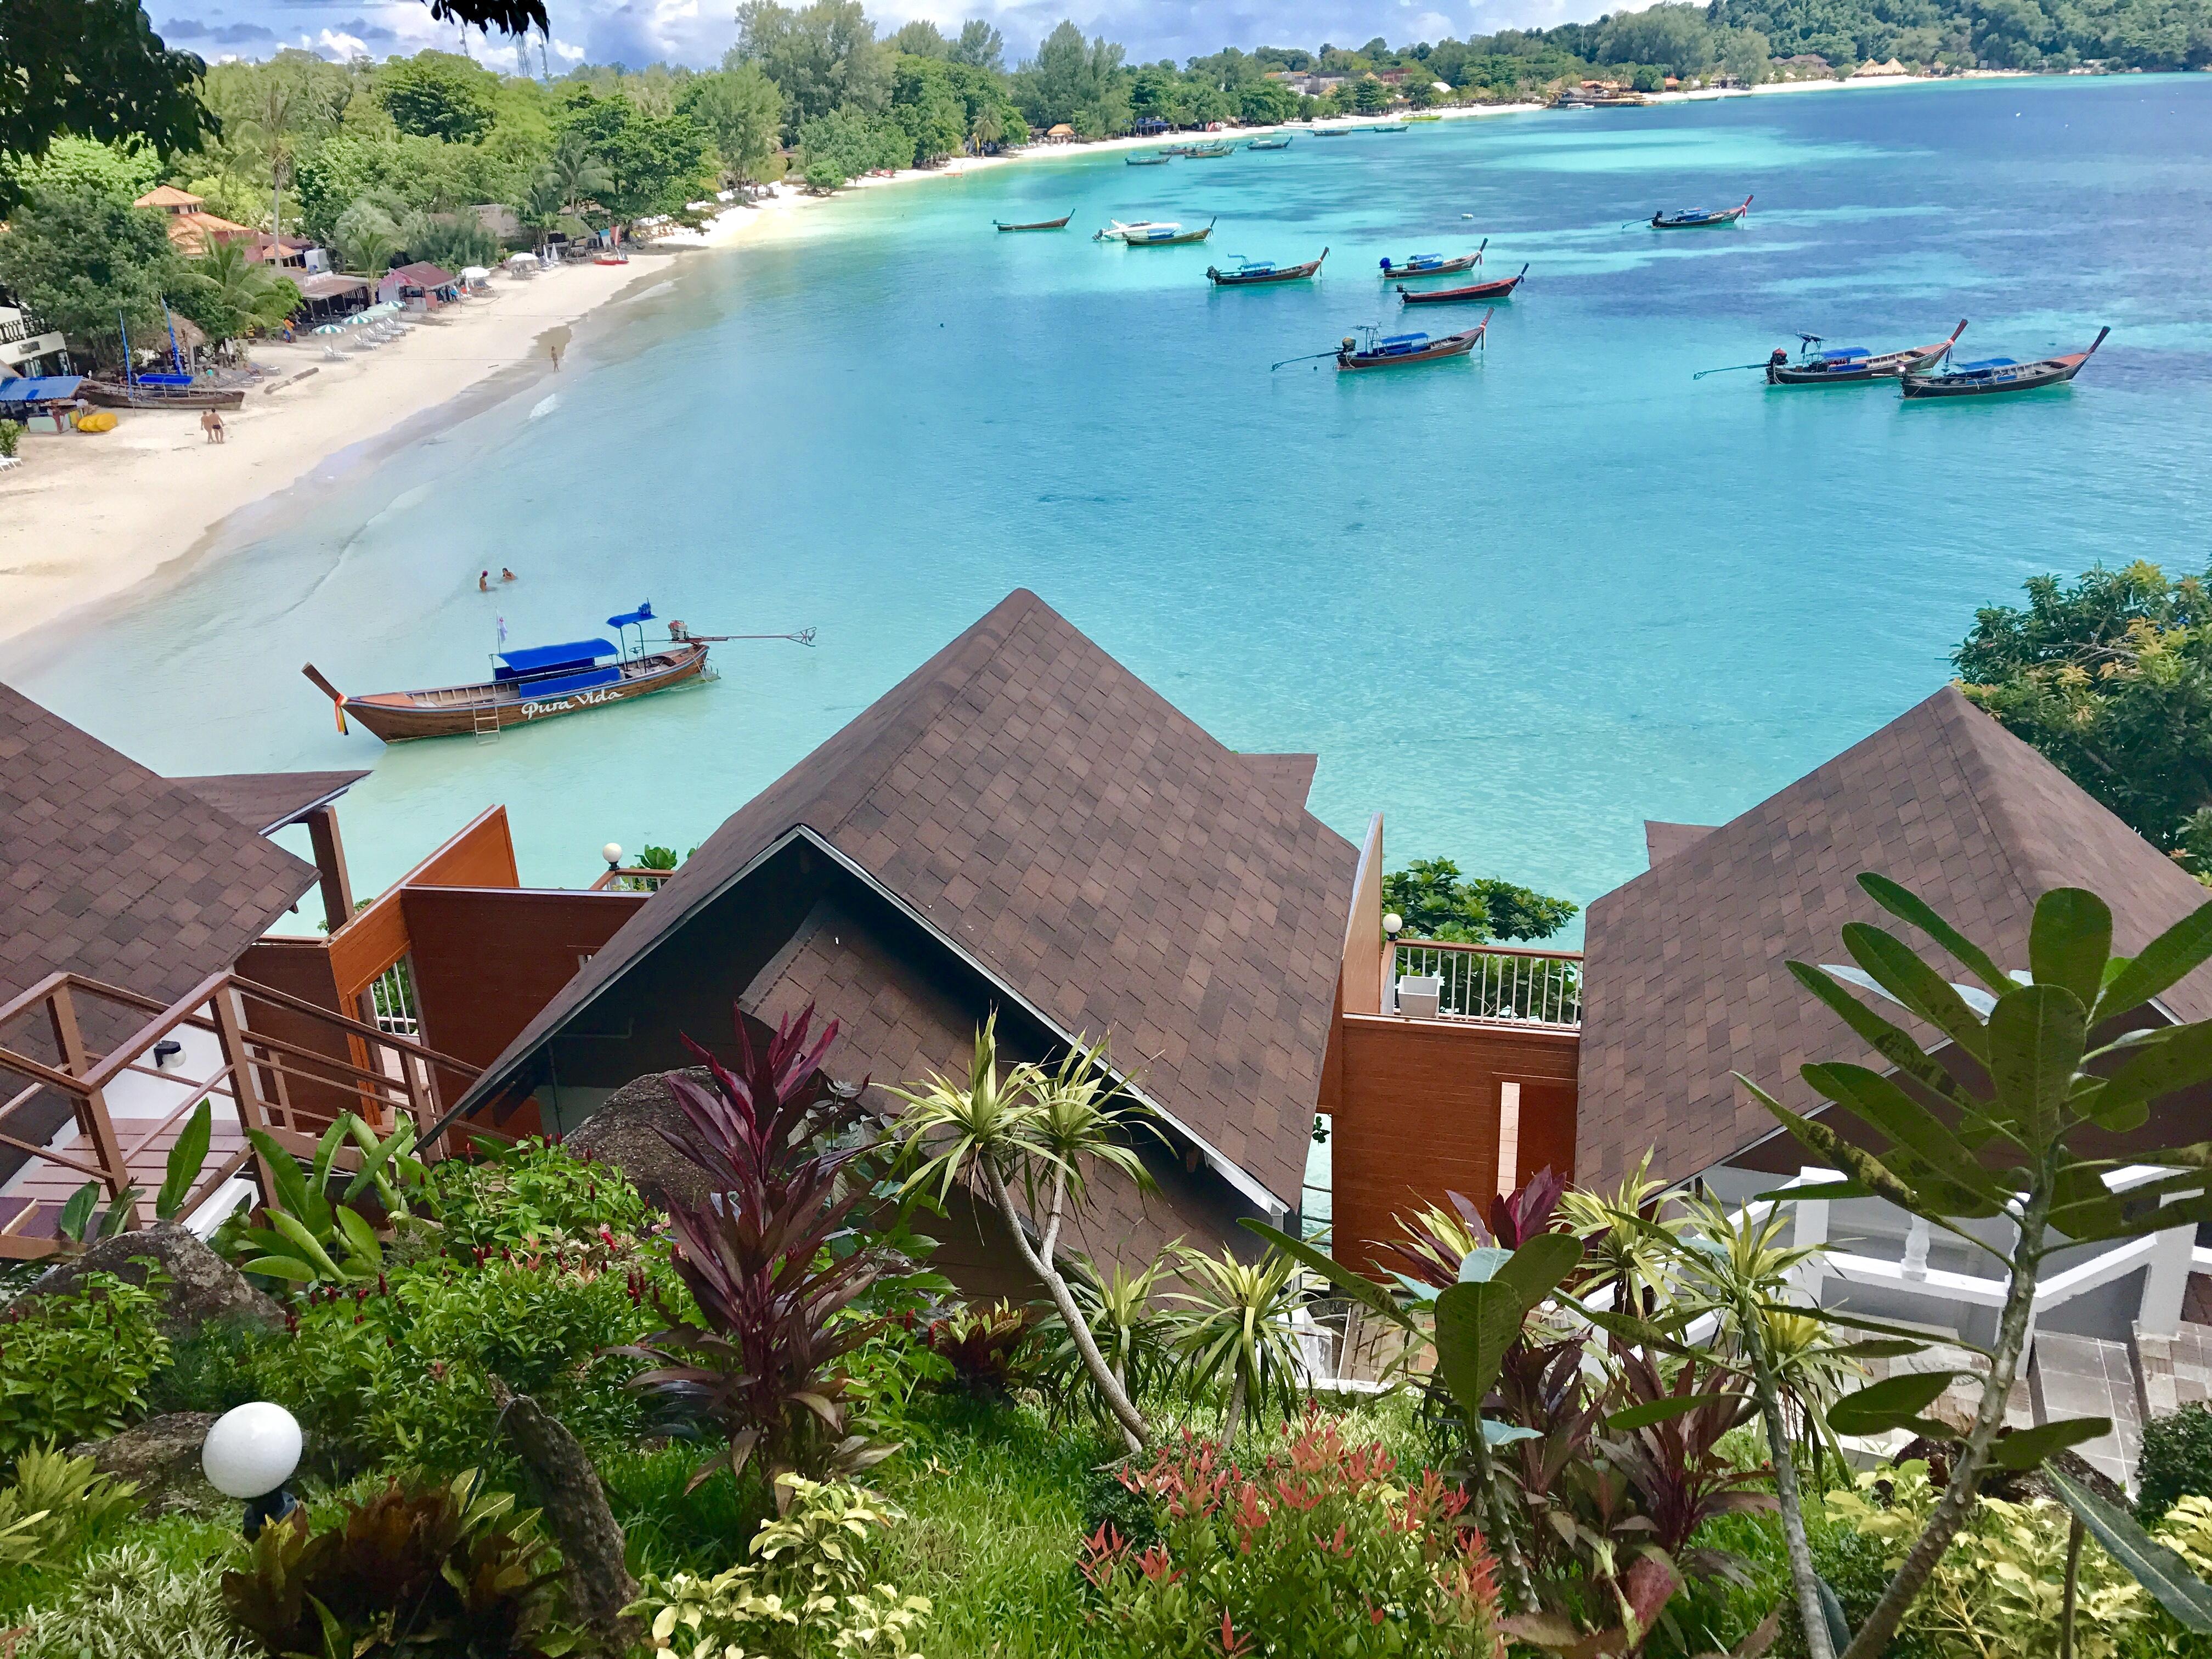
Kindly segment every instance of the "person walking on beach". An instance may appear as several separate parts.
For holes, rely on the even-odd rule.
[[[549,351],[553,369],[557,372],[560,368],[561,347],[558,342],[549,342]]]
[[[480,592],[489,592],[489,569],[480,572],[478,586]]]
[[[224,425],[218,413],[212,409],[204,410],[200,422],[208,442],[219,444],[226,441],[226,433]]]

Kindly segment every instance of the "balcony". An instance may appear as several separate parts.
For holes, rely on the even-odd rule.
[[[0,310],[0,345],[12,344],[55,332],[43,319],[28,313],[7,308]]]
[[[1396,1012],[1403,1017],[1542,1027],[1553,1030],[1578,1030],[1581,1022],[1583,956],[1577,952],[1417,939],[1395,939],[1389,983]]]

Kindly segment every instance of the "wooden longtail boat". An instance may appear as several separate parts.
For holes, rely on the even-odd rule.
[[[1312,131],[1311,136],[1318,137],[1342,137],[1350,135],[1353,129],[1347,127],[1323,127],[1316,125]]]
[[[1386,257],[1379,261],[1381,275],[1384,281],[1455,273],[1474,268],[1481,262],[1486,245],[1486,237],[1472,255],[1449,257],[1436,254],[1417,254],[1402,262],[1395,262]]]
[[[1741,204],[1728,209],[1680,210],[1673,213],[1656,211],[1649,222],[1651,228],[1664,230],[1715,227],[1737,222],[1746,216],[1753,198],[1748,194]]]
[[[1234,154],[1237,147],[1232,143],[1224,142],[1194,146],[1186,152],[1186,159],[1219,159]]]
[[[1291,146],[1293,138],[1288,135],[1279,135],[1249,140],[1244,148],[1252,150],[1276,150],[1285,149]]]
[[[654,693],[698,678],[706,668],[708,646],[696,640],[672,641],[665,650],[647,651],[641,642],[643,621],[652,619],[649,605],[623,617],[610,619],[610,625],[640,625],[641,642],[635,654],[623,653],[611,641],[593,639],[500,653],[493,680],[416,690],[349,696],[340,691],[310,664],[302,673],[337,705],[341,726],[349,715],[387,744],[425,738],[481,734]]]
[[[1070,222],[1072,212],[1053,220],[1023,223],[1012,223],[994,221],[996,229],[1000,232],[1018,232],[1056,230],[1063,228]]]
[[[1143,166],[1166,165],[1172,157],[1165,154],[1132,155],[1125,158],[1125,164],[1131,166]]]
[[[2091,346],[2081,351],[2027,363],[1998,358],[1958,365],[1943,374],[1906,372],[1899,382],[1905,398],[1931,398],[2022,392],[2069,382],[2100,346],[2111,330],[2102,327]]]
[[[1893,378],[1935,365],[1948,352],[1968,324],[1963,318],[1949,337],[1939,342],[1873,355],[1863,348],[1812,349],[1820,343],[1817,337],[1806,337],[1807,352],[1796,361],[1790,361],[1783,349],[1778,347],[1766,366],[1765,378],[1768,384],[1789,386],[1850,384]]]
[[[1450,288],[1425,290],[1407,289],[1401,284],[1398,289],[1403,304],[1500,301],[1509,299],[1525,277],[1528,265],[1525,264],[1514,276]]]
[[[1409,124],[1439,122],[1444,118],[1442,115],[1435,113],[1424,113],[1407,116],[1405,120]]]
[[[1132,247],[1177,246],[1201,242],[1211,235],[1216,221],[1210,220],[1206,226],[1194,231],[1185,231],[1179,223],[1172,222],[1125,228],[1120,236],[1125,246]]]
[[[242,406],[245,393],[242,388],[153,386],[135,383],[126,386],[86,377],[78,389],[80,395],[95,406],[135,410],[234,410]]]
[[[1325,259],[1329,250],[1326,246],[1321,256],[1308,263],[1280,266],[1271,263],[1247,261],[1225,270],[1209,266],[1206,275],[1217,286],[1260,285],[1300,280],[1314,276]]]
[[[1359,371],[1392,368],[1467,356],[1482,343],[1490,318],[1487,314],[1474,329],[1441,337],[1419,333],[1374,337],[1372,330],[1361,331],[1369,337],[1364,343],[1347,335],[1334,356],[1340,371]]]
[[[1410,130],[1405,123],[1389,123],[1371,125],[1354,130],[1376,133],[1401,133]]]

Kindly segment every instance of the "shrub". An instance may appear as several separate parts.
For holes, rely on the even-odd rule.
[[[2154,1523],[2184,1494],[2212,1496],[2212,1407],[2200,1403],[2152,1419],[2145,1425],[2137,1474],[2140,1485],[2136,1504],[2138,1517],[2147,1527]]]
[[[191,1411],[220,1413],[262,1396],[256,1368],[278,1338],[256,1322],[241,1317],[208,1320],[172,1340],[168,1364],[151,1379],[146,1392],[146,1409],[149,1415]]]
[[[10,1543],[35,1540],[30,1552],[18,1557],[21,1559],[57,1559],[98,1541],[137,1512],[137,1486],[97,1472],[91,1456],[72,1457],[52,1449],[33,1449],[18,1459],[14,1483],[0,1491],[0,1551]]]
[[[700,1451],[694,1443],[678,1442],[647,1449],[612,1448],[596,1457],[597,1469],[611,1510],[623,1528],[635,1568],[665,1573],[684,1570],[714,1573],[739,1557],[746,1541],[773,1512],[773,1499],[757,1470],[734,1480],[720,1470],[702,1483],[692,1484]]]
[[[168,1362],[169,1346],[157,1323],[160,1279],[153,1275],[143,1288],[108,1273],[89,1272],[69,1292],[20,1298],[0,1318],[0,1459],[12,1460],[34,1443],[71,1444],[113,1434],[143,1407],[149,1379]]]
[[[430,1207],[445,1231],[448,1250],[459,1258],[480,1251],[589,1249],[593,1243],[610,1249],[617,1241],[645,1234],[656,1218],[653,1211],[617,1167],[576,1158],[556,1144],[533,1139],[475,1159],[449,1158],[433,1167]]]
[[[1340,1425],[1310,1413],[1304,1425],[1285,1425],[1281,1440],[1249,1474],[1225,1462],[1218,1445],[1185,1434],[1179,1446],[1161,1449],[1150,1469],[1125,1478],[1154,1504],[1160,1537],[1142,1551],[1104,1527],[1085,1544],[1079,1566],[1095,1593],[1095,1624],[1107,1653],[1152,1659],[1271,1654],[1328,1654],[1348,1659],[1402,1654],[1491,1659],[1499,1648],[1493,1563],[1479,1534],[1461,1522],[1467,1499],[1431,1470],[1408,1488],[1394,1485],[1395,1460],[1378,1445],[1349,1445]]]
[[[0,458],[12,458],[16,455],[21,436],[26,428],[24,423],[10,420],[0,420]]]
[[[239,1634],[223,1602],[217,1571],[210,1566],[179,1567],[152,1549],[135,1542],[94,1557],[81,1567],[58,1601],[30,1615],[17,1659],[252,1659],[254,1645]]]
[[[1031,1315],[1002,1300],[988,1307],[966,1305],[946,1316],[928,1322],[921,1333],[922,1346],[949,1365],[951,1384],[980,1399],[1004,1399],[1030,1368],[1024,1363],[1032,1333]]]
[[[354,1659],[398,1659],[404,1655],[501,1656],[501,1659],[554,1659],[574,1647],[572,1636],[555,1625],[559,1563],[538,1532],[535,1511],[515,1512],[511,1494],[484,1492],[480,1477],[471,1470],[445,1484],[393,1480],[366,1503],[348,1503],[337,1526],[313,1532],[304,1511],[262,1528],[243,1570],[222,1574],[222,1595],[234,1618],[273,1655],[337,1654]]]
[[[817,1483],[787,1472],[778,1479],[783,1517],[759,1528],[748,1549],[754,1559],[707,1579],[687,1573],[646,1578],[629,1613],[649,1621],[653,1641],[690,1659],[803,1659],[811,1655],[909,1655],[932,1611],[927,1597],[902,1595],[890,1584],[870,1584],[871,1533],[888,1526],[896,1512],[856,1487],[842,1483]]]

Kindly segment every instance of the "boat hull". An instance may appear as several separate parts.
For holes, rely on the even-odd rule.
[[[1340,351],[1335,361],[1340,372],[1366,372],[1436,362],[1468,356],[1481,340],[1483,330],[1480,327],[1457,335],[1443,337],[1421,351],[1388,356]]]
[[[102,407],[143,410],[236,410],[242,406],[245,394],[243,389],[124,387],[88,378],[82,382],[80,394],[89,403]]]
[[[1769,385],[1792,386],[1816,386],[1868,383],[1877,380],[1892,380],[1918,372],[1941,362],[1968,325],[1963,318],[1951,337],[1942,341],[1866,357],[1839,366],[1812,368],[1807,362],[1769,362],[1765,376]]]
[[[1055,220],[1027,223],[1009,223],[994,222],[996,229],[1001,233],[1060,230],[1066,228],[1072,217],[1072,213]]]
[[[1725,210],[1668,215],[1663,212],[1656,213],[1650,222],[1650,228],[1658,230],[1711,228],[1735,224],[1746,218],[1752,198],[1747,197],[1742,204]]]
[[[1449,289],[1421,290],[1399,287],[1402,304],[1420,304],[1504,301],[1510,298],[1525,277],[1526,266],[1512,277]]]
[[[1480,254],[1462,257],[1419,267],[1384,264],[1381,274],[1384,281],[1396,281],[1453,274],[1473,269],[1480,261]]]
[[[1905,374],[1899,381],[1903,396],[1909,400],[1996,395],[2028,392],[2070,382],[2096,352],[2111,330],[2102,328],[2090,347],[2081,351],[1982,374]]]
[[[1313,261],[1263,272],[1247,273],[1221,270],[1209,265],[1206,275],[1216,286],[1257,286],[1309,279],[1316,274],[1327,256],[1328,249]]]
[[[706,666],[708,646],[692,642],[623,664],[623,678],[611,684],[540,698],[527,697],[517,682],[493,682],[414,691],[346,696],[343,712],[387,744],[422,738],[475,734],[489,729],[519,726],[653,694],[699,678]]]

